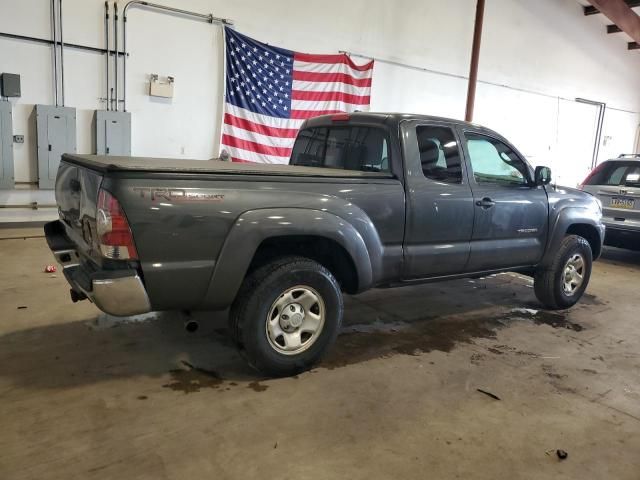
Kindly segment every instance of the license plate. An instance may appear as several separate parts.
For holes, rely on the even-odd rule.
[[[633,209],[634,207],[634,199],[625,197],[613,197],[610,203],[610,207],[614,208],[629,209]]]

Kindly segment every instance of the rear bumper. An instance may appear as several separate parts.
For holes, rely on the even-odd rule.
[[[98,308],[106,313],[117,316],[126,316],[149,312],[151,307],[147,293],[141,278],[134,268],[102,269],[94,263],[87,259],[83,259],[78,252],[77,247],[68,236],[64,225],[60,220],[46,223],[44,229],[47,242],[56,260],[62,267],[65,277],[76,295],[71,297],[78,298],[86,297],[95,304]]]

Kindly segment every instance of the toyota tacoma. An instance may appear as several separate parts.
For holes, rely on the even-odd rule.
[[[586,192],[550,185],[551,173],[547,167],[532,168],[514,146],[493,130],[455,120],[417,115],[373,113],[325,115],[305,121],[298,134],[288,165],[277,165],[64,154],[54,187],[60,219],[45,225],[46,238],[70,285],[72,301],[88,299],[104,312],[121,316],[164,310],[229,310],[230,333],[252,367],[271,375],[289,375],[309,368],[326,352],[339,334],[343,313],[343,293],[356,294],[372,288],[396,287],[514,270],[534,277],[535,296],[548,309],[565,309],[577,303],[588,285],[593,261],[601,254],[604,232],[601,201]]]

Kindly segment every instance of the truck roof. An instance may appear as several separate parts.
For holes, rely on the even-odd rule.
[[[349,114],[331,114],[318,116],[307,120],[305,125],[310,126],[321,123],[323,124],[329,121],[334,121],[334,117],[337,115],[341,116],[348,115],[350,121],[360,121],[368,123],[398,123],[409,120],[421,120],[435,122],[441,122],[471,126],[482,129],[486,128],[476,124],[457,119],[430,115],[393,112],[354,112]]]
[[[375,124],[391,126],[395,127],[403,121],[417,121],[447,123],[453,125],[472,127],[476,130],[482,131],[503,138],[500,134],[490,129],[477,124],[457,119],[430,115],[393,112],[354,112],[349,114],[341,113],[324,115],[308,119],[300,128],[318,127],[337,124],[341,121],[346,124],[353,123],[375,125]],[[336,120],[337,116],[340,120]]]

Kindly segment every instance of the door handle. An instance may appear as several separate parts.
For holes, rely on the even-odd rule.
[[[491,198],[486,197],[481,200],[477,201],[476,200],[476,205],[484,209],[488,209],[494,206],[495,202],[490,199]]]

